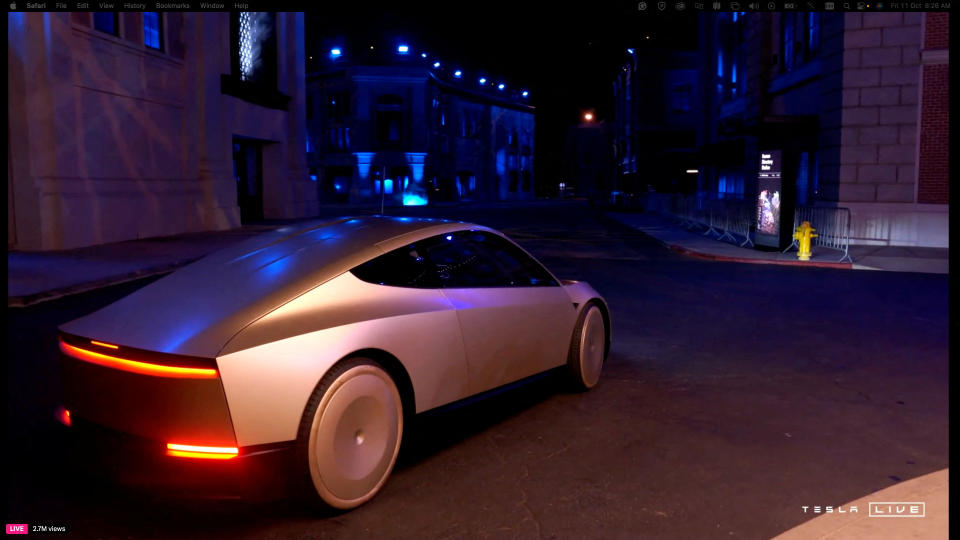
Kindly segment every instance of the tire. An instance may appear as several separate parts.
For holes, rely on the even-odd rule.
[[[581,312],[573,333],[568,359],[568,377],[573,388],[580,391],[588,390],[598,383],[606,355],[606,327],[604,318],[599,306],[591,302]]]
[[[347,510],[362,505],[375,496],[385,483],[395,465],[403,434],[403,406],[397,387],[388,373],[377,362],[364,358],[350,358],[333,367],[322,379],[308,401],[300,426],[297,445],[298,463],[294,474],[307,476],[301,484],[307,496],[328,508]]]

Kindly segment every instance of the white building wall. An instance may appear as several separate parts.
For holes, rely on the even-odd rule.
[[[922,13],[891,13],[845,13],[843,95],[838,205],[851,209],[851,242],[856,244],[948,247],[947,219],[948,205],[918,204],[916,198],[917,185],[920,63]]]
[[[143,47],[139,32],[139,14],[123,14],[119,38],[93,29],[78,13],[9,13],[8,18],[8,109],[9,121],[8,192],[13,194],[8,221],[8,246],[25,250],[60,249],[194,231],[226,229],[240,225],[232,163],[232,138],[235,133],[273,142],[264,151],[264,217],[303,217],[317,213],[317,193],[306,172],[304,131],[303,16],[295,13],[277,14],[279,90],[291,96],[288,112],[261,107],[221,93],[219,76],[230,73],[229,13],[180,14],[167,12],[164,27],[166,51],[184,50],[183,58]]]

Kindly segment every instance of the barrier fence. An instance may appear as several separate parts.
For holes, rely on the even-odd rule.
[[[710,200],[697,197],[696,195],[682,196],[676,195],[666,213],[673,215],[681,225],[690,230],[704,229],[703,234],[709,236],[714,235],[719,240],[728,240],[738,244],[742,247],[753,244],[750,233],[753,218],[750,205],[743,201]]]
[[[647,193],[610,202],[625,207],[639,207],[651,212],[657,212],[671,216],[682,226],[689,230],[702,230],[704,235],[715,236],[719,240],[726,240],[736,243],[741,247],[752,247],[754,243],[751,236],[756,226],[756,205],[744,200],[713,200],[694,195],[655,193]],[[850,239],[850,209],[840,207],[804,207],[796,207],[794,214],[793,231],[804,221],[809,221],[819,236],[812,238],[812,245],[841,251],[840,259],[836,262],[852,261],[849,251]],[[784,252],[799,248],[797,241],[793,240]]]
[[[818,236],[812,238],[812,245],[835,249],[842,252],[841,257],[837,262],[852,261],[849,251],[850,239],[850,209],[841,207],[797,207],[794,214],[793,231],[804,221],[809,221]],[[785,253],[793,248],[799,249],[798,241],[794,240],[783,252]]]

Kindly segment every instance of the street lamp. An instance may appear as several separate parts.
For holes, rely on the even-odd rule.
[[[592,121],[594,117],[592,113],[588,112],[584,114],[583,117],[586,122],[590,122]]]

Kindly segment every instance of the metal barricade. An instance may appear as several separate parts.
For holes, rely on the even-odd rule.
[[[753,219],[753,207],[743,201],[710,200],[696,195],[684,196],[677,194],[663,208],[665,213],[671,215],[680,225],[689,230],[698,230],[702,229],[705,236],[715,235],[717,240],[728,240],[742,247],[754,245],[750,235]],[[737,236],[743,236],[742,243]]]
[[[744,204],[738,204],[731,209],[729,216],[728,232],[732,233],[731,239],[735,242],[737,241],[732,235],[738,235],[744,238],[743,242],[739,243],[740,248],[748,245],[752,248],[754,244],[750,236],[751,227],[753,223],[753,206]]]
[[[794,214],[793,231],[797,229],[803,221],[809,221],[818,236],[813,238],[813,245],[842,251],[842,255],[837,262],[852,261],[849,251],[850,239],[850,208],[836,207],[797,207]],[[783,251],[784,253],[794,248],[799,249],[798,241],[794,239],[788,247]]]

